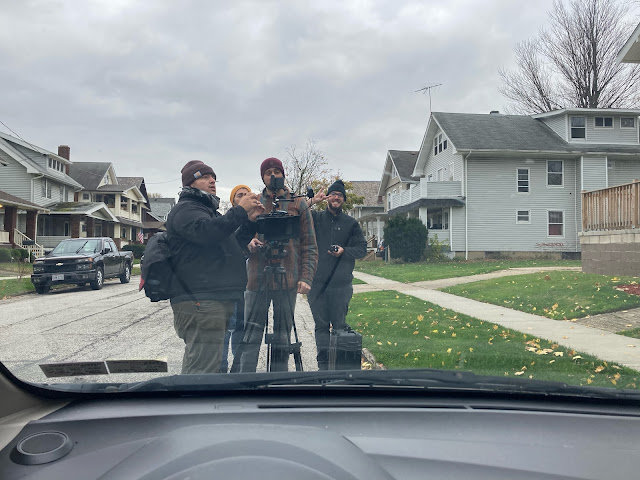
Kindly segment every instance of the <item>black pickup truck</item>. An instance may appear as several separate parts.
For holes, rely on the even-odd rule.
[[[93,237],[91,238],[76,238],[64,240],[59,244],[46,256],[35,260],[31,279],[37,293],[42,294],[47,293],[52,285],[63,284],[76,284],[83,287],[88,282],[93,290],[101,289],[106,278],[119,277],[122,283],[129,283],[134,258],[132,252],[118,250],[112,239],[107,237]]]

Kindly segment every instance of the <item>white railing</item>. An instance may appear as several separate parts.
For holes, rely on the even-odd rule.
[[[39,244],[34,241],[34,245],[25,245],[24,242],[32,242],[33,240],[18,230],[14,228],[14,242],[18,247],[26,249],[30,253],[30,257],[32,253],[36,258],[44,256],[44,250],[43,246]]]
[[[391,195],[389,205],[389,210],[410,204],[423,198],[461,197],[461,181],[429,182],[424,178],[420,180],[420,184],[412,184],[408,190],[404,190],[399,193]]]
[[[4,231],[0,231],[0,243],[9,243],[9,232]]]

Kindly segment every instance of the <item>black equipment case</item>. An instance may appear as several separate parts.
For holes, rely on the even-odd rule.
[[[329,370],[361,370],[362,340],[362,335],[348,327],[345,329],[332,329],[330,335],[329,360]]]

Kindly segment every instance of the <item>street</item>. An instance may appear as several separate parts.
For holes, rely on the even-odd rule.
[[[133,276],[130,283],[122,284],[117,280],[108,280],[100,291],[68,285],[59,290],[53,290],[47,295],[28,294],[0,301],[0,360],[19,378],[26,381],[51,383],[106,382],[130,382],[150,379],[159,375],[179,374],[185,345],[174,331],[172,311],[168,301],[153,303],[142,292],[138,292],[139,276]],[[142,373],[46,378],[38,365],[44,363],[113,360],[115,359],[162,359],[168,362],[168,373]],[[315,358],[314,324],[305,296],[298,296],[295,319],[298,333],[302,346],[302,358],[305,371],[317,369]],[[263,344],[257,371],[265,371],[266,349]],[[290,370],[294,370],[293,358],[290,356]]]

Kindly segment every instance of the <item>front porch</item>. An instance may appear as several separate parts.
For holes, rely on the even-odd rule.
[[[579,234],[581,246],[583,272],[610,275],[623,275],[636,276],[640,275],[640,180],[635,180],[631,183],[582,193],[582,211],[583,231]]]

